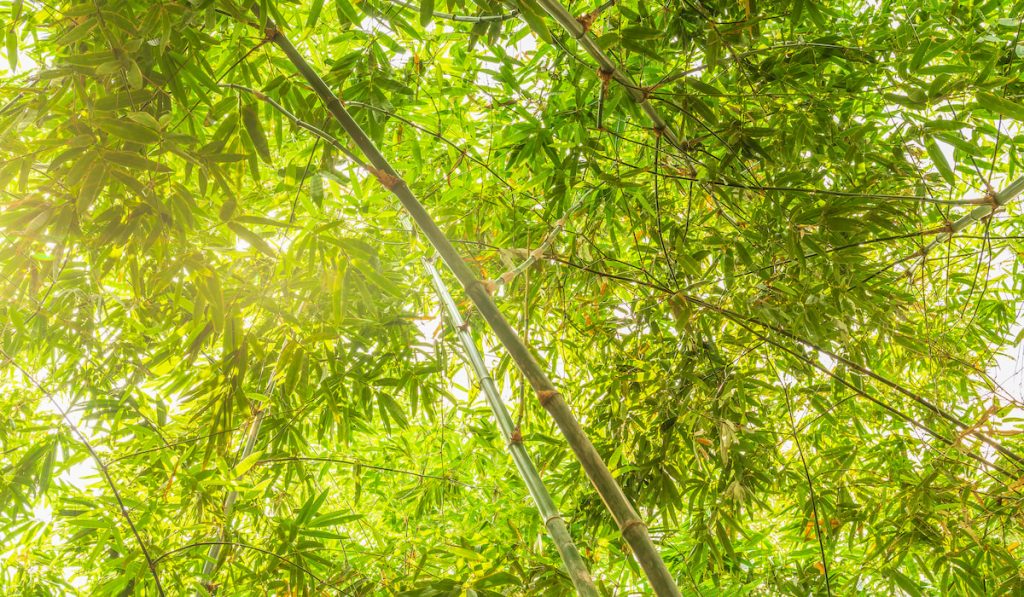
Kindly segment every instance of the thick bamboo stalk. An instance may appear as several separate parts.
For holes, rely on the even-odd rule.
[[[570,578],[578,594],[585,597],[595,597],[599,595],[588,569],[570,535],[564,521],[547,490],[522,442],[519,432],[507,410],[496,385],[490,374],[466,324],[463,320],[456,305],[433,260],[425,259],[424,263],[434,285],[441,303],[462,344],[466,359],[473,369],[518,471],[524,482],[564,563]]]
[[[951,223],[946,231],[939,234],[920,252],[926,256],[928,252],[939,244],[948,240],[971,224],[989,216],[1006,205],[1024,190],[1024,175],[1013,181],[1001,191],[986,196],[984,202],[976,207],[968,214]]]
[[[327,109],[360,149],[372,166],[372,172],[384,186],[394,194],[458,280],[480,313],[536,392],[540,402],[553,418],[613,517],[621,533],[629,545],[658,595],[680,595],[679,590],[656,549],[647,529],[562,397],[520,337],[497,308],[490,295],[404,181],[345,109],[343,104],[283,33],[268,19],[266,34],[268,39],[277,45],[324,103]]]

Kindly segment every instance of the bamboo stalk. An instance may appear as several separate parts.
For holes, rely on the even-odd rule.
[[[939,244],[948,240],[971,224],[991,215],[1011,201],[1024,190],[1024,175],[1013,181],[1001,191],[989,194],[984,198],[983,202],[966,215],[951,223],[947,230],[937,235],[921,252],[923,256]]]
[[[599,45],[594,38],[588,35],[593,15],[588,15],[583,19],[586,25],[572,16],[558,0],[538,0],[538,4],[574,38],[597,63],[601,76],[614,80],[625,88],[631,97],[647,115],[653,125],[656,134],[664,135],[671,144],[685,155],[687,151],[675,133],[658,111],[648,100],[650,91],[638,86],[627,73],[617,67]]]
[[[233,508],[238,496],[238,490],[232,490],[225,498],[223,507],[225,518],[224,528],[222,532],[223,542],[211,543],[207,556],[207,560],[202,571],[202,577],[205,581],[208,588],[212,585],[213,576],[216,571],[221,548],[226,544],[232,518]],[[247,438],[239,457],[239,461],[243,460],[252,454],[265,414],[265,410],[261,409],[256,414],[251,424]]]
[[[507,409],[466,324],[463,320],[451,295],[432,259],[424,259],[425,267],[430,275],[441,303],[462,344],[466,359],[471,366],[479,382],[517,469],[525,484],[564,563],[570,578],[578,594],[585,597],[595,597],[599,595],[586,565],[579,553],[566,527],[565,522],[547,490],[522,442],[522,438]]]
[[[271,21],[267,19],[265,32],[268,39],[280,48],[293,65],[324,103],[326,108],[360,149],[372,166],[371,171],[385,187],[394,194],[458,280],[480,313],[536,392],[540,402],[553,418],[598,492],[658,595],[680,595],[679,590],[656,549],[647,529],[562,397],[525,344],[494,303],[490,295],[404,181],[345,109],[344,105],[288,39]]]

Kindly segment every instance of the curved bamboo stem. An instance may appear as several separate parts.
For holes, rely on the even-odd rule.
[[[201,576],[209,586],[212,582],[222,546],[231,544],[226,541],[230,529],[234,505],[237,500],[238,490],[232,490],[225,498],[223,507],[225,519],[222,535],[224,539],[220,542],[211,542]],[[239,461],[243,460],[252,454],[266,411],[262,409],[256,413],[251,424],[247,438],[239,457]]]
[[[365,155],[373,173],[383,186],[394,194],[458,280],[480,313],[536,392],[540,402],[554,420],[601,497],[658,595],[680,595],[679,590],[655,547],[648,530],[562,397],[523,341],[501,313],[485,288],[407,185],[345,108],[343,104],[284,34],[268,19],[266,25],[266,37],[280,48],[299,73],[324,103],[326,108]]]
[[[580,555],[568,531],[564,520],[554,503],[522,442],[521,436],[506,408],[495,383],[490,374],[466,324],[463,320],[456,305],[433,260],[424,259],[425,267],[430,275],[443,308],[455,329],[464,350],[466,359],[471,366],[479,382],[517,469],[524,482],[565,565],[570,578],[578,594],[585,597],[595,597],[599,595],[585,562]]]

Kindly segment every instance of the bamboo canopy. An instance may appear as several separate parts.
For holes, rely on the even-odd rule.
[[[582,429],[562,397],[527,347],[496,306],[486,288],[476,277],[400,176],[357,123],[353,120],[338,97],[334,94],[276,25],[268,20],[266,26],[267,38],[279,47],[297,71],[317,93],[329,112],[338,122],[369,162],[372,173],[397,198],[452,272],[489,326],[532,386],[541,404],[553,418],[618,526],[623,537],[631,547],[658,595],[674,595],[680,593],[662,561],[645,525],[617,483],[601,457]]]
[[[0,3],[0,567],[0,594],[97,596],[439,595],[1022,595],[1020,499],[1024,465],[1022,374],[1024,87],[1019,1],[958,2],[547,0],[12,1]]]
[[[443,309],[455,329],[466,356],[498,425],[502,437],[506,443],[518,470],[559,553],[578,594],[585,596],[595,596],[599,594],[587,568],[569,534],[565,522],[544,485],[524,445],[521,437],[505,406],[495,382],[488,372],[487,367],[467,325],[463,320],[453,299],[439,272],[431,260],[424,260],[425,267],[435,287]]]

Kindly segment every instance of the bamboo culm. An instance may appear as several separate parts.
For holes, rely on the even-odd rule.
[[[437,292],[441,304],[458,336],[468,362],[471,366],[491,409],[517,469],[524,482],[559,553],[578,595],[585,597],[595,597],[599,595],[588,569],[568,531],[566,525],[538,473],[507,410],[494,381],[491,377],[477,346],[433,260],[424,259],[424,264]]]
[[[366,157],[379,181],[394,194],[458,280],[477,309],[535,391],[540,402],[554,420],[608,509],[657,595],[680,595],[679,590],[656,549],[647,529],[562,397],[520,337],[500,312],[490,295],[406,184],[347,111],[343,104],[283,33],[269,19],[266,24],[266,37],[280,48],[299,73],[324,103],[326,108]]]
[[[950,224],[947,230],[939,234],[922,250],[921,254],[926,256],[928,252],[939,244],[948,240],[971,224],[991,215],[1011,201],[1024,190],[1024,175],[1013,181],[1001,191],[993,193],[987,197],[987,202],[976,207],[969,213]]]
[[[247,438],[239,457],[239,461],[243,460],[252,454],[266,412],[261,409],[256,414],[251,423]],[[213,543],[208,550],[207,559],[202,570],[202,579],[208,586],[212,585],[213,576],[216,570],[221,548],[226,543]],[[233,508],[238,496],[237,490],[231,490],[225,498],[223,507],[225,519],[222,535],[224,542],[227,540],[232,518]]]
[[[607,77],[622,85],[651,121],[656,134],[664,135],[670,144],[685,155],[687,151],[675,133],[658,111],[650,102],[648,98],[649,93],[637,85],[630,76],[615,65],[593,37],[588,35],[589,27],[583,24],[569,13],[567,9],[557,0],[537,0],[541,8],[570,34],[597,63],[602,77]]]

